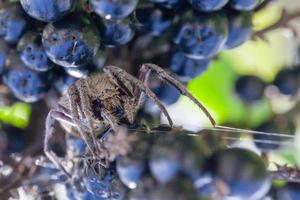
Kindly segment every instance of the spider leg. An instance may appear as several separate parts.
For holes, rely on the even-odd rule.
[[[101,115],[110,125],[111,128],[115,133],[118,129],[118,122],[117,118],[110,114],[109,112],[103,110],[101,111]]]
[[[85,130],[80,121],[80,118],[78,110],[78,102],[76,102],[80,99],[78,96],[78,92],[76,87],[74,86],[72,87],[71,85],[68,90],[68,96],[71,109],[71,115],[73,120],[76,124],[77,129],[78,128],[80,135],[86,144],[90,151],[93,157],[96,157],[94,153],[93,149]]]
[[[99,151],[96,140],[92,118],[93,118],[90,112],[91,108],[91,105],[88,99],[87,93],[85,92],[89,91],[89,88],[87,83],[85,79],[83,79],[83,80],[76,83],[77,89],[78,89],[81,106],[83,114],[87,121],[88,127],[90,130],[91,137],[94,145],[97,151]]]
[[[217,126],[216,125],[216,123],[214,119],[209,112],[202,103],[197,100],[186,88],[181,82],[177,80],[160,67],[154,64],[146,63],[148,64],[143,64],[140,70],[139,71],[139,78],[142,80],[147,81],[151,71],[152,70],[156,72],[160,78],[162,78],[179,90],[181,94],[188,97],[189,98],[201,109],[210,121],[213,127]]]
[[[112,66],[108,66],[104,68],[104,72],[108,75],[113,82],[119,82],[117,81],[126,82],[130,82],[137,87],[153,100],[159,107],[167,118],[170,125],[171,127],[173,124],[172,120],[170,117],[165,107],[164,106],[154,93],[140,80],[134,77],[122,69],[117,67]]]
[[[62,162],[55,153],[51,150],[50,145],[50,140],[53,135],[54,129],[55,120],[71,121],[70,120],[72,119],[66,118],[65,118],[63,113],[59,112],[60,111],[50,110],[48,114],[46,120],[46,128],[44,141],[44,145],[43,147],[45,155],[54,163],[57,168],[61,170],[70,178],[72,178],[72,176],[66,169],[62,163]]]

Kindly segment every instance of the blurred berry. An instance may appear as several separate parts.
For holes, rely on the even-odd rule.
[[[264,161],[256,154],[250,150],[238,148],[231,148],[218,151],[207,161],[207,171],[204,173],[210,174],[213,182],[209,183],[205,186],[199,189],[200,193],[205,194],[210,196],[214,193],[219,191],[223,191],[224,187],[226,188],[225,197],[229,199],[247,199],[258,200],[265,196],[270,188],[271,184],[271,179],[268,174]]]
[[[168,105],[170,105],[174,103],[179,99],[180,95],[179,91],[173,86],[169,84],[161,84],[156,88],[154,90],[155,93],[161,101]]]
[[[70,12],[73,7],[75,3],[75,0],[20,0],[20,2],[23,8],[27,14],[36,19],[42,21],[46,22],[50,22],[57,21]]]
[[[292,136],[296,131],[296,125],[293,118],[291,117],[287,117],[284,115],[276,115],[270,120],[262,124],[255,129],[255,130],[268,133],[277,133],[286,134],[286,136]],[[283,137],[273,135],[261,134],[256,134],[252,137],[256,140],[262,140],[265,142],[254,141],[256,146],[262,150],[275,150],[282,146],[280,145],[284,142]]]
[[[249,103],[257,101],[262,99],[266,85],[261,79],[256,76],[248,75],[244,75],[246,76],[240,76],[236,81],[235,86],[235,90],[236,94],[240,97],[241,100]]]
[[[229,0],[229,3],[228,3],[230,7],[235,9],[237,10],[244,11],[248,11],[252,10],[262,2],[264,0]]]
[[[67,141],[68,149],[74,156],[80,156],[84,155],[84,154],[86,151],[86,145],[84,141],[84,140],[81,139],[74,136],[70,135]]]
[[[103,20],[102,26],[100,29],[100,34],[102,42],[105,46],[110,47],[114,47],[126,44],[127,43],[132,39],[135,33],[131,24],[130,23],[129,19],[126,19],[122,20],[115,21],[107,20]]]
[[[182,158],[180,154],[180,150],[178,148],[179,143],[178,139],[177,142],[175,138],[169,135],[165,135],[167,136],[162,136],[157,140],[153,146],[150,154],[149,165],[152,176],[161,184],[165,184],[175,179],[181,168],[181,160]]]
[[[209,66],[210,64],[210,60],[208,59],[195,59],[187,57],[184,53],[183,53],[179,51],[174,53],[171,57],[169,66],[172,72],[176,74],[179,78],[182,81],[186,82],[198,76],[204,72]]]
[[[96,13],[102,17],[106,19],[119,19],[124,18],[134,11],[135,7],[137,6],[138,0],[113,0],[115,1],[107,0],[90,0],[90,3],[91,7],[94,11]]]
[[[149,141],[146,140],[141,138],[135,142],[132,142],[132,146],[134,146],[134,150],[129,153],[128,155],[124,156],[118,157],[116,161],[116,169],[119,177],[123,184],[127,186],[128,188],[133,189],[137,186],[146,171],[146,161],[149,148]]]
[[[298,92],[299,88],[299,84],[300,84],[297,73],[294,70],[290,69],[283,69],[277,74],[273,82],[274,85],[277,86],[277,87],[282,94],[289,95],[294,95]]]
[[[22,129],[18,129],[13,127],[5,127],[4,129],[7,134],[6,133],[7,139],[7,148],[5,152],[8,154],[15,153],[20,153],[25,149],[28,139],[27,141],[26,135],[25,135],[23,130]]]
[[[139,29],[144,33],[154,36],[161,36],[164,32],[170,28],[172,24],[173,12],[165,9],[156,8],[152,7],[148,7],[146,8],[140,8],[136,10],[135,15],[135,16],[137,20],[140,24],[138,28]]]
[[[124,197],[126,189],[118,178],[116,173],[115,172],[115,171],[104,169],[105,170],[101,173],[105,173],[102,175],[97,175],[92,173],[87,175],[83,177],[83,181],[85,186],[88,191],[94,195],[105,199],[118,200],[122,200],[126,197]]]
[[[31,69],[37,71],[46,71],[50,70],[53,66],[53,64],[48,58],[43,48],[40,34],[36,32],[31,31],[26,33],[25,33],[18,43],[18,44],[17,48],[20,54],[21,59],[26,66]]]
[[[279,141],[280,143],[280,138],[277,136],[262,134],[255,134],[253,137],[255,145],[260,149],[263,150],[275,150],[279,148],[280,146]],[[271,133],[279,133],[278,128],[274,121],[269,121],[262,124],[256,128],[254,129],[257,131]],[[259,142],[263,140],[264,141],[269,141],[270,143]]]
[[[227,4],[228,0],[190,0],[190,2],[194,9],[201,11],[209,12],[219,10]]]
[[[49,88],[49,74],[40,72],[36,72],[26,68],[20,59],[18,55],[13,54],[8,57],[7,63],[7,67],[4,72],[3,77],[4,82],[10,89],[15,96],[21,100],[27,102],[35,102],[43,98],[47,92]]]
[[[174,39],[174,41],[178,46],[188,57],[198,59],[203,59],[210,58],[216,55],[220,49],[222,49],[225,43],[227,37],[228,27],[228,23],[225,17],[222,15],[217,14],[211,15],[200,14],[195,12],[189,12],[182,18],[177,26],[176,36]]]
[[[57,69],[57,66],[54,71],[53,80],[53,84],[55,89],[61,93],[59,94],[65,94],[66,90],[67,92],[68,87],[75,83],[75,82],[77,79],[71,76],[64,71],[66,70],[60,69],[62,68]]]
[[[300,199],[300,184],[295,182],[296,183],[291,182],[287,184],[282,188],[278,189],[277,196],[278,194],[278,199],[287,200],[296,200]]]
[[[228,50],[229,49],[236,47],[240,45],[249,39],[250,39],[251,34],[252,30],[252,24],[251,13],[245,12],[228,11],[227,14],[228,19],[229,27],[228,37],[225,46]]]
[[[0,37],[1,37],[7,42],[11,44],[16,44],[24,32],[26,28],[27,24],[22,8],[20,6],[13,4],[9,4],[11,5],[5,6],[0,8]]]
[[[0,73],[1,75],[5,67],[6,60],[9,54],[10,49],[11,49],[4,40],[0,39]]]
[[[46,53],[51,60],[55,63],[64,67],[78,67],[88,63],[92,60],[93,56],[97,53],[100,43],[98,32],[92,23],[86,18],[82,16],[73,17],[71,15],[70,18],[66,18],[57,22],[52,23],[47,25],[43,31],[42,42]]]
[[[166,185],[157,187],[156,190],[152,190],[150,194],[151,199],[160,200],[194,200],[198,199],[195,191],[191,182],[183,177],[180,177],[169,183]]]

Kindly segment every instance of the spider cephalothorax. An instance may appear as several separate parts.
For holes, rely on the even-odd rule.
[[[171,76],[157,65],[151,64],[142,65],[137,78],[129,74],[120,68],[112,66],[108,66],[104,68],[104,73],[93,75],[85,79],[80,79],[68,88],[67,92],[58,103],[58,107],[49,112],[46,122],[46,133],[44,146],[44,150],[49,159],[53,162],[60,168],[66,172],[56,155],[50,149],[49,141],[54,130],[53,125],[56,120],[60,121],[63,127],[72,127],[79,137],[83,139],[87,145],[93,157],[99,157],[101,153],[96,138],[101,131],[109,129],[113,130],[113,132],[117,132],[120,120],[125,118],[129,123],[133,123],[136,113],[141,106],[145,95],[157,104],[162,112],[167,118],[171,127],[173,123],[166,109],[160,101],[148,86],[148,79],[152,70],[158,74],[159,78],[162,78],[175,87],[184,95],[190,98],[195,104],[199,106],[209,119],[214,127],[216,123],[209,113],[202,104],[193,97],[180,82]]]

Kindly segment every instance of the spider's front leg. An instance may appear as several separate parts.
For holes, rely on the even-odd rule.
[[[148,81],[150,73],[153,71],[157,73],[159,77],[165,80],[170,84],[174,86],[181,94],[191,99],[204,113],[210,121],[213,127],[217,126],[216,125],[216,123],[214,119],[209,112],[202,103],[197,100],[186,88],[182,83],[173,77],[160,67],[154,64],[146,63],[148,64],[143,64],[140,70],[139,71],[139,76],[138,74],[139,79],[143,81],[145,83],[144,84],[148,85]]]

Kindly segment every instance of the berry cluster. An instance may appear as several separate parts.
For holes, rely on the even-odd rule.
[[[67,142],[64,155],[65,161],[71,163],[68,167],[69,172],[73,177],[69,179],[63,175],[59,175],[59,171],[54,170],[50,171],[43,167],[36,171],[32,179],[34,180],[38,177],[45,176],[37,181],[40,182],[30,181],[24,188],[28,191],[39,193],[53,190],[55,183],[61,183],[67,180],[67,184],[62,185],[69,200],[86,199],[113,199],[117,200],[125,199],[132,200],[136,199],[179,200],[187,199],[191,200],[204,198],[213,199],[225,196],[229,198],[246,198],[259,199],[267,194],[271,186],[271,179],[268,174],[266,166],[262,158],[256,154],[249,150],[238,148],[226,149],[226,143],[220,142],[216,135],[212,135],[207,131],[201,131],[197,137],[190,135],[195,133],[179,129],[171,129],[163,127],[159,127],[147,133],[143,129],[129,132],[127,137],[135,138],[130,143],[130,149],[126,155],[119,155],[111,162],[109,168],[105,168],[97,163],[92,159],[90,160],[83,155],[88,151],[83,140],[75,138],[72,135]],[[41,183],[51,180],[53,185],[49,184],[45,186]],[[34,190],[35,184],[39,185],[38,191]],[[44,160],[42,165],[48,166]],[[78,159],[80,155],[82,159]]]
[[[81,0],[65,0],[61,1],[49,0],[22,0],[18,2],[2,1],[0,9],[0,67],[3,83],[8,86],[15,96],[19,99],[26,102],[35,102],[43,98],[52,87],[57,88],[61,92],[67,87],[71,80],[88,76],[91,73],[100,70],[107,59],[109,64],[116,59],[121,59],[117,56],[122,53],[124,48],[131,48],[132,54],[125,57],[132,57],[132,63],[140,63],[144,60],[161,63],[178,76],[184,82],[191,80],[202,73],[209,65],[211,60],[219,51],[236,47],[251,37],[251,11],[261,3],[259,0],[244,1],[224,0],[213,1],[195,0],[187,2],[170,0],[142,2],[135,0],[124,1],[94,0],[87,1]],[[171,103],[176,101],[180,95],[175,93],[166,99],[166,103]],[[162,96],[168,96],[165,88],[156,88]]]
[[[128,0],[27,0],[14,1],[3,0],[0,4],[0,72],[2,82],[18,100],[30,103],[38,110],[46,106],[39,101],[43,99],[50,105],[56,101],[57,93],[61,95],[79,78],[84,78],[93,73],[100,73],[105,64],[122,66],[134,74],[139,70],[132,67],[145,62],[152,62],[164,67],[176,75],[182,82],[186,83],[204,72],[219,52],[234,48],[242,44],[252,36],[252,13],[262,4],[264,0],[150,0],[146,1]],[[135,200],[232,199],[261,199],[266,196],[282,199],[289,195],[299,196],[298,185],[289,184],[279,190],[271,188],[272,180],[266,166],[266,160],[249,150],[238,148],[227,148],[228,141],[213,135],[209,130],[202,131],[195,137],[196,133],[174,128],[161,127],[151,130],[140,129],[141,124],[137,124],[137,131],[128,131],[121,141],[116,138],[117,134],[102,134],[97,139],[108,145],[100,148],[110,159],[108,164],[101,158],[92,157],[84,141],[72,135],[72,129],[65,139],[60,135],[56,136],[52,147],[64,166],[55,166],[43,157],[38,159],[36,149],[40,150],[40,145],[27,149],[35,131],[34,138],[38,137],[44,130],[44,123],[41,128],[36,127],[23,131],[7,126],[0,133],[0,161],[8,154],[25,152],[24,158],[6,159],[8,164],[0,162],[0,192],[20,186],[13,194],[18,194],[18,198],[28,194],[43,199],[49,195],[59,199],[61,190],[57,191],[57,186],[65,192],[66,199],[73,200],[88,199]],[[272,83],[267,83],[255,76],[242,76],[237,80],[235,90],[237,95],[246,104],[252,105],[263,98],[268,87],[275,87],[280,94],[295,97],[299,90],[299,68],[281,70]],[[269,132],[294,131],[294,124],[283,116],[276,116],[256,128],[257,131]],[[0,118],[3,122],[15,125],[22,119],[19,110],[29,116],[30,108],[17,103],[10,107],[0,107]],[[171,104],[177,101],[180,95],[178,91],[169,85],[156,82],[153,86],[156,94],[166,104]],[[264,152],[280,148],[278,138],[273,135],[256,134],[253,138],[256,146]],[[39,120],[44,122],[45,116],[41,116]],[[37,121],[40,115],[34,112]],[[271,141],[271,143],[261,143],[261,141]],[[38,166],[31,171],[33,164]],[[24,121],[19,127],[28,123]],[[144,118],[148,113],[142,113]],[[62,167],[65,171],[56,169]]]

